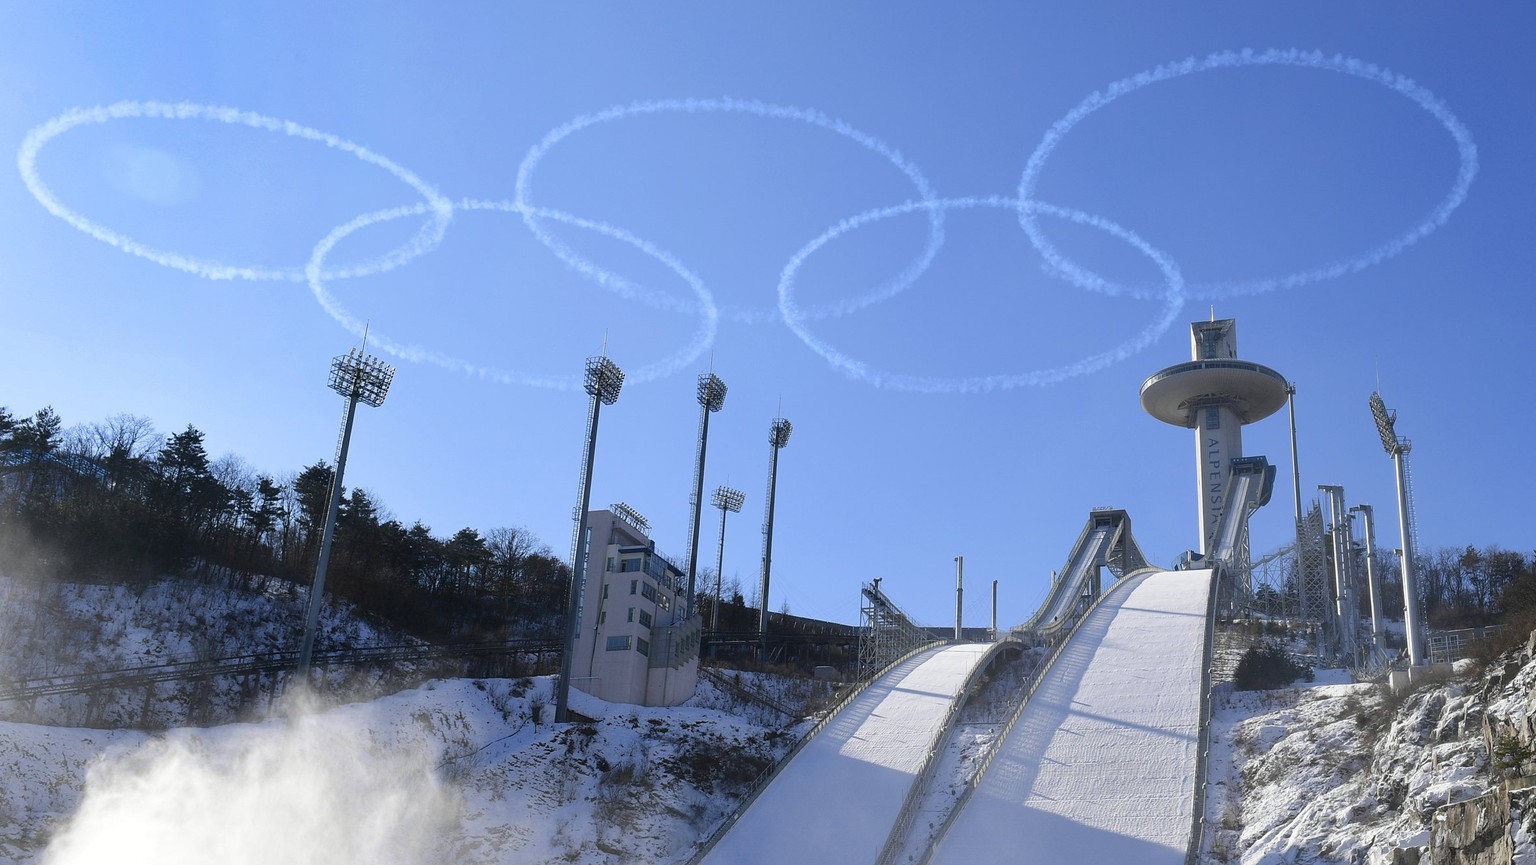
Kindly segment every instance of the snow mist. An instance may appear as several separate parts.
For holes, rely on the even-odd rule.
[[[261,724],[174,731],[129,753],[109,757],[91,771],[79,811],[55,838],[41,860],[44,865],[204,865],[210,861],[228,865],[316,865],[355,862],[376,865],[421,865],[434,861],[459,811],[456,796],[437,780],[425,739],[371,729],[352,707],[319,715],[310,708],[290,711],[286,718]]]

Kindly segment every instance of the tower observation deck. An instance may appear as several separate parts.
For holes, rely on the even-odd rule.
[[[1192,361],[1168,367],[1147,378],[1140,389],[1141,407],[1158,420],[1195,430],[1200,552],[1208,553],[1225,502],[1227,477],[1232,460],[1242,456],[1241,427],[1269,416],[1285,405],[1290,389],[1287,380],[1271,368],[1237,358],[1235,319],[1191,323]]]

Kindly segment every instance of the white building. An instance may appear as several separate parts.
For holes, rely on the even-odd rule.
[[[587,570],[571,674],[571,685],[602,700],[651,706],[673,706],[688,700],[696,690],[702,625],[698,615],[684,621],[686,585],[683,572],[655,550],[655,544],[647,537],[645,520],[623,504],[588,512],[589,546]]]

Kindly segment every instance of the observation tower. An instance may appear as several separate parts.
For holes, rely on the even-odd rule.
[[[1233,460],[1242,456],[1241,427],[1269,416],[1286,404],[1291,389],[1284,376],[1265,366],[1237,358],[1235,319],[1191,323],[1192,360],[1166,368],[1147,378],[1140,388],[1141,407],[1158,420],[1195,430],[1200,552],[1209,555],[1213,533],[1220,521],[1226,498],[1229,468]]]

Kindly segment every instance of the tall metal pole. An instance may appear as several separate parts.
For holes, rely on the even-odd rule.
[[[997,600],[998,580],[992,580],[992,604],[991,631],[992,641],[996,642],[998,638],[997,619]]]
[[[954,640],[958,643],[962,638],[963,592],[963,556],[956,556],[954,560],[956,564],[956,603]]]
[[[1356,599],[1350,548],[1350,517],[1345,507],[1343,487],[1338,485],[1319,485],[1319,490],[1326,492],[1329,497],[1333,529],[1332,534],[1332,551],[1335,603],[1334,608],[1341,651],[1348,657],[1357,661],[1359,645],[1358,628],[1360,615]]]
[[[318,621],[324,593],[324,588],[342,491],[342,482],[357,403],[356,397],[349,396],[342,440],[330,488],[326,520],[324,524],[319,555],[307,605],[305,628],[298,661],[297,673],[299,681],[308,682],[318,627]]]
[[[1360,504],[1350,510],[1362,513],[1365,550],[1366,573],[1371,609],[1371,637],[1373,650],[1379,651],[1381,647],[1381,636],[1383,613],[1382,607],[1381,588],[1374,564],[1375,551],[1373,507],[1368,504]]]
[[[1287,401],[1290,429],[1290,444],[1293,472],[1293,486],[1295,525],[1295,540],[1293,564],[1293,571],[1297,589],[1297,619],[1304,622],[1308,613],[1307,578],[1304,565],[1306,536],[1303,519],[1297,439],[1297,430],[1294,403],[1296,388],[1294,383],[1287,383]],[[1317,624],[1317,649],[1320,656],[1322,647],[1322,621]]]
[[[1409,493],[1406,460],[1412,444],[1395,433],[1396,414],[1388,410],[1379,393],[1373,393],[1369,402],[1384,449],[1394,460],[1399,504],[1399,520],[1402,545],[1401,569],[1404,599],[1406,639],[1410,666],[1423,665],[1423,625],[1416,580],[1412,506]]]
[[[555,721],[560,724],[569,720],[569,691],[582,609],[586,565],[589,555],[587,533],[590,492],[601,404],[614,404],[622,387],[624,374],[614,362],[605,356],[587,359],[584,389],[591,396],[591,400],[577,511],[570,582],[568,589],[565,629],[561,668],[556,697]]]
[[[356,405],[361,402],[377,408],[385,400],[396,369],[375,358],[355,349],[333,359],[329,381],[330,388],[347,399],[347,408],[335,471],[332,481],[319,556],[307,606],[305,625],[296,672],[298,680],[307,682],[312,664],[314,645],[317,638],[319,614],[324,594],[324,586],[339,508],[343,478],[355,416]]]
[[[1411,506],[1409,501],[1405,461],[1408,447],[1405,445],[1393,452],[1399,502],[1399,519],[1403,553],[1401,559],[1401,568],[1406,620],[1405,627],[1410,666],[1421,666],[1424,662],[1423,653],[1422,614],[1417,587],[1411,520]]]
[[[719,609],[722,599],[723,557],[727,512],[740,512],[744,501],[744,494],[740,491],[722,485],[714,490],[712,504],[721,510],[720,534],[717,555],[717,576],[713,603],[711,607],[711,620],[710,629],[712,633],[718,631],[719,619]]]
[[[761,655],[767,656],[768,612],[775,502],[778,453],[788,442],[793,425],[785,418],[774,418],[770,428],[770,473],[764,530],[764,544],[762,558],[762,573],[760,591],[759,628],[759,650]]]
[[[684,620],[692,617],[695,604],[698,544],[700,528],[709,417],[711,413],[722,409],[727,390],[725,383],[711,372],[699,377],[697,395],[701,408],[700,426],[690,520],[690,543],[687,570],[687,599],[684,605]]]

